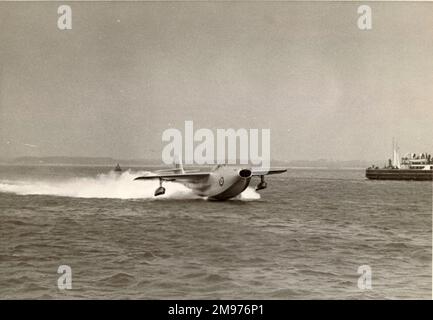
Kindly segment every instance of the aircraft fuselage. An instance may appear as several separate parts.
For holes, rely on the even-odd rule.
[[[194,182],[180,182],[192,190],[196,194],[203,197],[206,197],[211,200],[224,200],[236,197],[248,187],[251,179],[251,169],[242,169],[224,166],[222,166],[211,172],[211,174],[205,179]]]

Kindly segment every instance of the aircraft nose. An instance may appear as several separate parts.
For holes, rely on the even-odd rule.
[[[240,169],[238,173],[239,177],[243,178],[247,179],[245,178],[250,178],[252,175],[252,171],[249,169]]]

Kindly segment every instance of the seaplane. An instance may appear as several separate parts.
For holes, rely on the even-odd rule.
[[[267,188],[267,184],[264,177],[267,175],[285,173],[287,169],[271,169],[269,170],[261,168],[242,168],[230,166],[223,164],[216,165],[212,170],[205,172],[198,170],[184,170],[182,164],[178,162],[173,169],[159,170],[144,176],[137,177],[133,180],[159,180],[159,186],[155,191],[154,195],[159,196],[165,194],[166,189],[162,186],[165,181],[173,181],[181,183],[193,191],[193,193],[201,197],[205,197],[209,200],[227,200],[236,197],[248,187],[252,178],[256,176],[260,178],[260,182],[256,186],[257,191]]]

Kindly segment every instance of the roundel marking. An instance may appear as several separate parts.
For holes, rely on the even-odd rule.
[[[223,186],[224,182],[224,178],[222,176],[219,180],[219,185],[222,186]]]

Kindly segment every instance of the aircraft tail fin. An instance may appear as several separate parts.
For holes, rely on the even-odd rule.
[[[188,172],[185,171],[183,167],[182,161],[178,158],[180,157],[175,156],[174,161],[174,168],[157,170],[156,169],[155,173],[162,174],[183,174],[195,172],[197,172],[200,170],[188,170]]]
[[[174,160],[175,167],[176,171],[180,172],[180,173],[184,174],[185,172],[183,168],[183,166],[181,158],[178,157],[180,156],[176,156]]]

